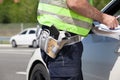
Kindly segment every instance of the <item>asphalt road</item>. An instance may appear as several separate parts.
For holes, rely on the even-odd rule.
[[[24,47],[13,48],[9,46],[10,47],[6,46],[2,46],[2,48],[0,45],[0,80],[26,80],[26,71],[27,65],[29,61],[30,57],[31,59],[32,53],[33,53],[35,49],[34,48],[30,48]]]

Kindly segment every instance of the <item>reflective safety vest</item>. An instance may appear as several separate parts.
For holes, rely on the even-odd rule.
[[[38,14],[37,19],[39,23],[43,25],[50,26],[54,25],[57,29],[66,31],[81,35],[82,36],[87,36],[92,26],[92,19],[85,17],[75,12],[68,8],[66,4],[66,0],[40,0],[38,7]],[[92,2],[92,0],[88,0],[90,1],[91,4]]]

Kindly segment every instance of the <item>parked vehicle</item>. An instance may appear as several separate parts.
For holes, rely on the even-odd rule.
[[[95,27],[94,27],[92,31],[93,33],[88,35],[88,37],[87,37],[82,40],[84,48],[82,59],[83,59],[82,65],[83,73],[84,80],[120,80],[120,55],[120,28],[114,29],[116,30],[111,30],[104,28],[102,28],[104,24],[102,25],[98,22],[94,22]],[[45,63],[42,59],[41,52],[39,48],[38,48],[33,55],[29,62],[27,69],[27,80],[37,80],[35,79],[39,78],[39,80],[45,80],[49,79],[49,71]],[[101,11],[109,14],[112,15],[116,16],[120,14],[120,0],[112,0],[109,4],[104,7]],[[39,76],[36,75],[39,74]],[[39,68],[38,66],[39,64]]]
[[[14,36],[13,35],[10,39],[10,42],[12,46],[12,47],[16,47],[22,45],[32,46],[32,47],[36,48],[38,46],[38,42],[36,38],[36,28],[28,28],[22,31],[18,34]]]

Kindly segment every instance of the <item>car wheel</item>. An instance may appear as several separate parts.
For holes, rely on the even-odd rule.
[[[34,40],[32,45],[35,49],[37,46],[37,42],[38,41]]]
[[[17,47],[16,41],[14,39],[12,42],[12,47]]]
[[[43,64],[36,64],[32,70],[30,77],[30,79],[28,80],[50,80],[50,77],[47,70]]]

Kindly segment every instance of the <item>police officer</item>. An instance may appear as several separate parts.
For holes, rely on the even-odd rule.
[[[38,7],[38,14],[37,18],[39,23],[41,24],[43,28],[46,27],[51,27],[53,24],[57,29],[66,31],[70,34],[69,37],[71,37],[76,35],[85,36],[83,37],[87,36],[91,28],[92,20],[96,20],[108,26],[108,27],[113,29],[114,28],[118,25],[118,22],[116,18],[107,14],[101,12],[92,6],[92,0],[40,0]],[[83,80],[82,72],[81,67],[81,58],[83,50],[83,46],[81,42],[82,41],[80,41],[73,44],[69,44],[64,46],[59,52],[55,59],[51,58],[45,54],[44,50],[43,53],[45,56],[44,55],[44,60],[45,60],[48,66],[50,72],[51,80]]]

